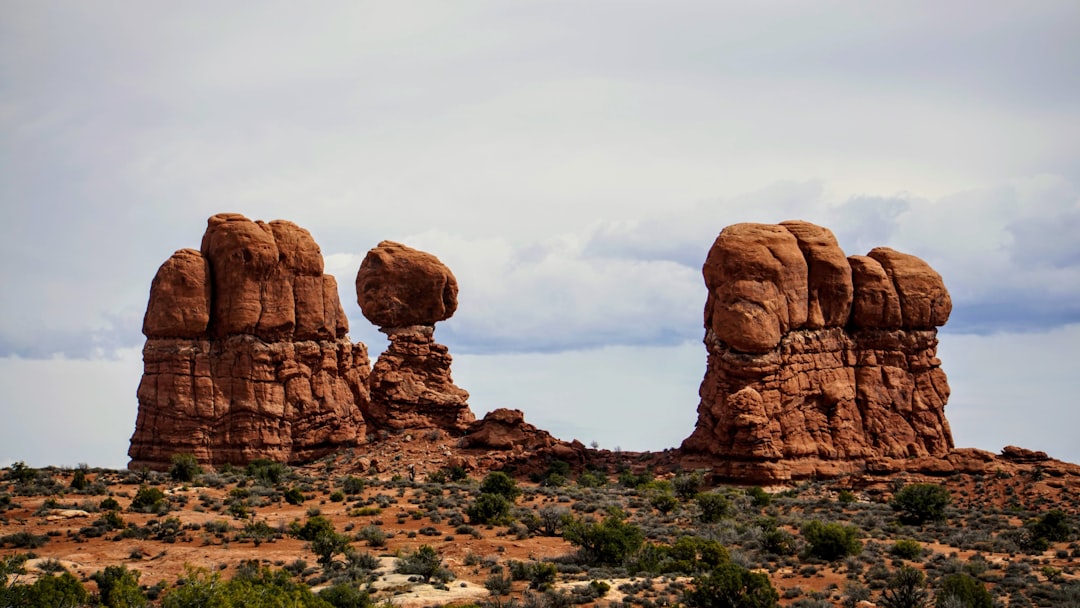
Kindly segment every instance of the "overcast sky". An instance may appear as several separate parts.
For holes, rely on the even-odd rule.
[[[198,246],[210,214],[236,211],[254,219],[288,219],[312,231],[340,285],[353,337],[380,353],[387,341],[360,315],[352,283],[364,252],[387,238],[438,254],[460,279],[460,311],[435,331],[455,356],[454,375],[478,415],[497,407],[515,407],[559,437],[627,449],[674,448],[692,431],[704,367],[701,264],[716,234],[731,222],[806,219],[832,228],[848,255],[886,245],[923,257],[942,274],[955,302],[952,318],[941,334],[940,356],[954,392],[946,410],[958,445],[993,450],[1012,443],[1080,462],[1080,128],[1080,6],[1075,2],[811,2],[635,1],[347,2],[64,2],[0,0],[0,465],[21,459],[33,464],[123,466],[137,410],[142,315],[156,268],[177,249]]]

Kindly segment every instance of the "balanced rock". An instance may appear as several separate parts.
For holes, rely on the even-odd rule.
[[[701,386],[696,429],[682,444],[683,453],[712,455],[719,476],[761,482],[833,476],[862,470],[870,460],[945,456],[954,446],[944,409],[950,390],[936,354],[937,329],[947,321],[952,305],[940,276],[919,258],[880,247],[866,256],[845,257],[830,230],[804,222],[785,222],[779,225],[737,224],[724,229],[717,238],[702,269],[708,291],[705,312],[707,370]]]
[[[451,316],[457,308],[457,282],[450,269],[434,256],[391,241],[383,241],[365,256],[356,278],[357,301],[364,315],[389,337],[390,345],[379,357],[372,370],[369,383],[371,400],[364,408],[365,419],[375,427],[388,429],[438,428],[457,433],[465,430],[475,419],[468,405],[468,392],[454,385],[451,375],[452,359],[446,346],[434,341],[434,324]]]
[[[382,241],[364,257],[356,278],[356,287],[358,302],[365,317],[379,327],[404,327],[416,325],[431,325],[451,317],[456,310],[458,287],[454,275],[436,256],[391,241]]]
[[[356,446],[366,435],[361,410],[367,405],[369,365],[366,346],[349,342],[347,320],[341,306],[334,277],[324,274],[320,249],[307,231],[288,221],[253,222],[238,214],[218,214],[209,219],[201,250],[182,249],[163,263],[153,281],[143,327],[147,340],[143,350],[144,372],[138,391],[139,411],[129,450],[130,468],[168,468],[173,454],[192,453],[202,464],[242,464],[258,458],[294,463],[312,460],[343,447]]]

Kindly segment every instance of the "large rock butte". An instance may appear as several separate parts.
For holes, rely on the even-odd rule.
[[[148,337],[143,350],[144,372],[138,391],[139,411],[129,450],[130,468],[167,468],[174,453],[189,453],[205,464],[242,464],[261,457],[289,463],[309,461],[343,447],[356,446],[366,435],[361,410],[369,405],[367,347],[349,342],[347,320],[340,304],[335,278],[323,273],[321,250],[307,231],[288,221],[253,222],[238,214],[220,214],[210,217],[200,251],[183,248],[161,265],[152,284],[142,332]]]
[[[476,419],[468,406],[468,392],[454,385],[451,375],[451,357],[446,346],[434,342],[434,324],[451,316],[457,308],[457,282],[449,268],[433,255],[390,241],[384,241],[368,252],[361,264],[356,279],[357,301],[365,317],[386,333],[391,343],[374,364],[369,383],[371,400],[364,407],[365,420],[380,428],[399,429],[439,428],[455,433],[463,431]]]
[[[704,322],[708,360],[695,431],[682,444],[682,453],[701,456],[722,477],[766,483],[863,471],[870,463],[899,459],[944,457],[954,446],[943,410],[950,390],[936,354],[937,328],[947,322],[952,302],[940,276],[921,259],[886,248],[873,249],[867,256],[845,257],[829,229],[796,220],[777,225],[737,224],[724,229],[715,240],[702,269],[708,291]]]

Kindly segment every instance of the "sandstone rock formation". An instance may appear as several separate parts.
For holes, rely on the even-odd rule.
[[[174,453],[191,453],[203,464],[241,464],[260,457],[283,462],[303,462],[361,442],[366,432],[361,410],[367,406],[369,364],[366,346],[349,342],[347,318],[341,308],[335,278],[324,274],[320,249],[307,231],[288,221],[253,222],[238,214],[221,214],[210,217],[200,251],[185,249],[176,252],[159,269],[153,281],[143,327],[147,340],[143,350],[144,374],[138,390],[139,411],[129,450],[130,468],[167,468]]]
[[[936,354],[936,327],[946,323],[952,304],[940,276],[919,258],[884,248],[873,249],[867,256],[845,257],[830,230],[804,222],[785,222],[779,225],[737,224],[724,229],[713,244],[702,270],[709,293],[704,310],[708,359],[695,431],[682,445],[683,453],[707,456],[719,476],[767,482],[862,471],[870,460],[942,457],[954,446],[943,410],[950,391]]]
[[[364,406],[364,418],[376,427],[390,429],[440,428],[452,432],[463,432],[475,419],[467,403],[469,393],[453,384],[450,370],[452,359],[446,346],[434,342],[434,323],[451,317],[457,306],[457,282],[451,271],[434,256],[391,241],[383,241],[365,256],[356,278],[357,300],[365,317],[387,334],[390,344],[377,360],[370,377],[370,403]]]

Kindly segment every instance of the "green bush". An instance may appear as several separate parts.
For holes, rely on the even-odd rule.
[[[89,595],[81,583],[67,571],[57,576],[50,575],[41,577],[25,590],[25,602],[21,604],[17,603],[8,604],[4,602],[3,593],[0,590],[0,605],[23,606],[37,606],[53,608],[76,608],[86,605],[89,599]]]
[[[734,563],[725,563],[715,568],[707,575],[694,578],[692,583],[693,589],[683,593],[683,601],[691,608],[771,608],[778,605],[779,595],[765,574],[753,572]]]
[[[967,608],[993,608],[993,598],[981,582],[966,574],[953,574],[945,577],[941,582],[940,587],[935,599],[935,605],[939,608],[945,608],[949,606],[961,605]]]
[[[1061,509],[1052,509],[1027,525],[1033,537],[1044,539],[1049,542],[1061,542],[1069,540],[1071,531],[1066,514]]]
[[[111,497],[107,497],[99,503],[99,509],[106,511],[116,511],[120,510],[120,504],[115,499]]]
[[[494,523],[505,520],[508,516],[510,509],[510,503],[502,494],[483,493],[470,505],[465,510],[471,524],[485,524]]]
[[[309,518],[302,526],[296,521],[292,522],[289,527],[289,533],[293,536],[302,540],[308,541],[312,541],[319,536],[328,533],[336,533],[333,523],[325,517],[320,515],[316,515]]]
[[[304,504],[305,498],[301,490],[295,487],[293,487],[284,493],[284,498],[287,503],[293,505],[299,505]]]
[[[945,509],[951,501],[951,495],[945,487],[935,484],[909,484],[896,493],[890,502],[890,506],[899,513],[900,519],[902,523],[919,525],[929,521],[940,521],[945,519]]]
[[[235,577],[227,582],[221,582],[219,573],[210,573],[204,569],[188,569],[182,584],[166,593],[161,602],[161,608],[187,608],[203,606],[217,608],[279,608],[286,606],[293,608],[332,608],[338,606],[317,596],[305,585],[292,581],[285,570],[274,571],[257,567],[241,569]],[[353,604],[341,604],[348,607]]]
[[[361,590],[350,584],[338,583],[319,592],[319,598],[336,608],[367,608],[372,605],[371,598],[367,591]]]
[[[75,490],[82,491],[86,489],[89,485],[86,475],[86,469],[83,467],[79,467],[74,471],[70,487]]]
[[[194,455],[183,453],[178,454],[174,454],[171,458],[170,476],[173,480],[183,482],[190,482],[194,480],[196,476],[202,474],[203,471]]]
[[[572,518],[563,525],[563,538],[580,549],[585,562],[598,564],[621,564],[638,551],[645,537],[639,527],[624,520],[625,516],[621,511],[614,509],[599,523]]]
[[[922,555],[922,545],[916,541],[909,539],[902,539],[895,542],[889,550],[890,554],[902,559],[914,560],[918,558]]]
[[[347,476],[342,482],[342,489],[346,495],[356,495],[362,493],[366,485],[363,479],[353,476]]]
[[[675,509],[678,505],[678,501],[673,495],[662,493],[653,496],[650,500],[650,505],[662,514],[666,514]]]
[[[99,600],[102,605],[108,608],[141,608],[147,605],[147,599],[137,583],[141,574],[138,570],[128,570],[125,565],[107,566],[104,571],[95,572],[90,578],[97,583]]]
[[[681,474],[676,476],[672,481],[672,485],[676,496],[685,501],[694,498],[700,491],[703,485],[703,479],[700,473],[695,472],[688,474]]]
[[[754,486],[747,490],[746,489],[746,494],[750,497],[752,505],[759,508],[767,506],[771,503],[772,496],[767,492],[758,486]]]
[[[265,459],[256,459],[247,465],[245,474],[265,485],[278,485],[288,472],[288,468],[284,464]]]
[[[138,489],[134,498],[131,504],[131,509],[135,511],[148,512],[157,512],[164,504],[165,493],[161,490],[144,484]]]
[[[701,521],[707,523],[715,523],[728,514],[730,510],[730,503],[727,498],[719,494],[713,493],[701,493],[696,495],[695,500],[699,508]]]
[[[846,526],[836,523],[823,523],[815,519],[804,524],[800,531],[803,538],[807,544],[807,553],[811,556],[828,561],[834,561],[850,555],[856,555],[861,552],[862,546],[859,540],[859,530],[852,526]]]
[[[482,494],[491,494],[501,496],[511,503],[523,492],[518,488],[515,480],[504,472],[496,471],[488,474],[481,483],[480,490]]]

